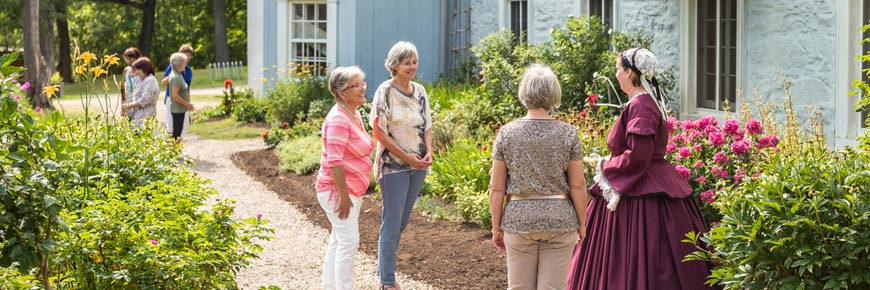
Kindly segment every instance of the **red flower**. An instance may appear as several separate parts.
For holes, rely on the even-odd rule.
[[[269,133],[268,131],[264,131],[262,134],[263,139],[264,138],[268,137]]]
[[[597,102],[597,95],[593,94],[589,94],[588,97],[588,103],[590,107],[594,107]]]
[[[231,88],[233,84],[232,80],[229,79],[225,79],[224,84],[224,89],[226,89]]]
[[[289,125],[288,122],[286,122],[286,121],[282,123],[281,128],[285,128]]]
[[[483,146],[482,149],[482,151],[485,151],[489,148],[487,146]]]

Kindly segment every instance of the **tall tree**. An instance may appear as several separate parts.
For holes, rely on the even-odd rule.
[[[24,55],[26,71],[25,72],[25,80],[31,84],[26,92],[31,104],[35,107],[50,108],[51,104],[43,92],[44,85],[48,83],[48,79],[44,77],[42,71],[44,67],[44,63],[42,59],[39,38],[39,1],[23,0],[22,12],[24,43]]]
[[[229,55],[229,47],[227,39],[227,17],[226,0],[213,0],[214,30],[215,62],[227,62],[230,60]]]
[[[138,43],[138,49],[141,51],[142,55],[151,55],[152,44],[153,42],[155,20],[156,6],[156,0],[103,0],[105,1],[117,3],[133,7],[142,11],[142,20]]]
[[[73,80],[72,76],[71,57],[71,45],[68,18],[68,0],[57,0],[55,4],[58,39],[59,41],[59,61],[58,68],[61,73],[61,77],[68,82],[72,82]]]
[[[55,61],[55,56],[54,17],[55,12],[54,5],[55,0],[42,0],[39,11],[40,23],[39,27],[41,36],[39,41],[40,45],[40,50],[43,60],[43,68],[40,73],[43,74],[43,79],[50,79],[56,70]]]

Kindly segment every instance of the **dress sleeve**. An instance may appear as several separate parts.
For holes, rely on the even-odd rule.
[[[612,156],[610,160],[604,162],[602,168],[604,175],[614,190],[621,193],[633,187],[645,174],[652,159],[654,148],[654,135],[641,135],[628,133],[627,140],[627,146],[629,149],[617,156]]]
[[[389,86],[383,86],[383,85],[378,88],[373,97],[372,103],[372,107],[369,120],[370,126],[374,127],[374,120],[378,117],[380,120],[378,126],[383,132],[388,133],[387,125],[384,121],[390,117],[389,105],[386,101],[386,95],[389,89]]]
[[[350,125],[346,119],[335,114],[324,123],[324,135],[323,140],[326,153],[326,162],[325,167],[330,168],[344,165],[344,154],[349,142],[350,134],[351,136]]]

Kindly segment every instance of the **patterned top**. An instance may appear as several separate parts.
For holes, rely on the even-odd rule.
[[[130,108],[127,113],[137,127],[141,127],[143,119],[156,115],[156,103],[160,90],[156,79],[153,75],[149,75],[135,87],[132,94],[128,99],[128,103],[138,103],[138,105]]]
[[[508,174],[506,181],[506,195],[549,195],[570,194],[567,172],[569,162],[573,160],[582,160],[581,146],[574,126],[555,119],[519,119],[501,127],[494,143],[492,157],[505,162]],[[511,201],[507,203],[503,217],[501,227],[505,232],[518,233],[567,232],[577,231],[579,224],[575,210],[570,199],[530,199]]]
[[[391,138],[400,148],[409,153],[415,153],[422,158],[427,154],[427,146],[425,140],[425,132],[431,128],[431,116],[426,89],[421,85],[411,81],[413,91],[407,94],[399,89],[390,79],[380,85],[374,95],[370,117],[370,125],[374,128],[374,119],[379,118],[379,128]],[[383,145],[379,144],[376,159],[375,174],[377,179],[384,175],[414,169],[402,159],[389,152]]]
[[[168,88],[171,90],[172,87],[179,87],[178,93],[180,97],[186,101],[190,101],[188,85],[184,78],[180,73],[173,71],[169,76],[169,84]],[[182,113],[187,112],[187,108],[180,103],[176,102],[170,95],[170,113]]]
[[[351,116],[336,104],[325,118],[322,128],[322,153],[315,187],[317,192],[330,191],[330,201],[337,195],[337,190],[331,175],[330,167],[343,166],[348,193],[354,196],[360,197],[364,195],[369,185],[372,163],[370,156],[374,146],[373,141],[366,131],[362,127],[362,121],[360,117],[355,118]]]

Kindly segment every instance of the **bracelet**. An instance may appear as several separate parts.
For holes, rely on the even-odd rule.
[[[503,233],[503,230],[499,230],[501,229],[497,230],[491,230],[491,233],[494,234],[499,233]]]

